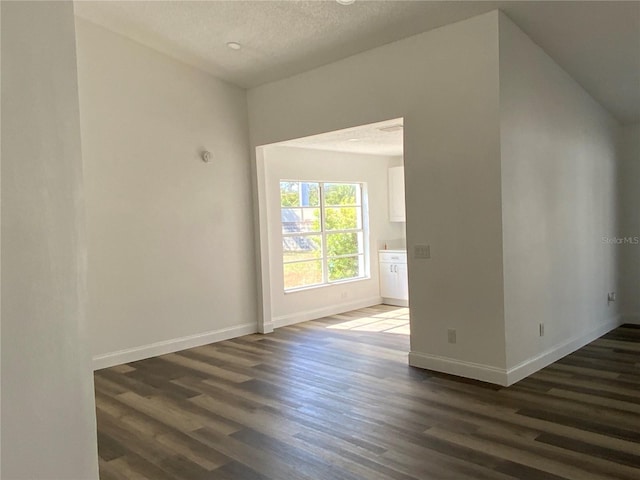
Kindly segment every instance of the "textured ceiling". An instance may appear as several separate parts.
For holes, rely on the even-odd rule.
[[[380,122],[311,136],[277,143],[278,146],[284,146],[344,152],[378,155],[403,156],[403,118]]]
[[[175,1],[76,1],[76,14],[235,84],[248,88],[290,76],[384,44],[495,9],[500,8],[584,87],[598,101],[624,123],[640,122],[640,1],[567,2],[561,1],[537,2],[513,1],[373,1],[357,0],[353,5],[343,6],[333,1]],[[228,41],[239,42],[244,47],[237,52],[225,46]]]

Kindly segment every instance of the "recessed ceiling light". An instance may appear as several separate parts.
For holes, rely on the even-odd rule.
[[[233,42],[227,42],[226,45],[231,49],[236,50],[240,50],[242,46],[241,45],[240,43],[231,41]]]
[[[347,140],[350,142],[356,142],[361,140],[358,138],[351,138]]]
[[[336,0],[337,3],[341,5],[350,5],[356,2],[354,1],[356,0]]]

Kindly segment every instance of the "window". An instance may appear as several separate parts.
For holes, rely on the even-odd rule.
[[[280,184],[283,257],[284,287],[285,291],[366,277],[364,244],[365,238],[365,224],[363,217],[363,183],[334,183],[291,181],[282,180]]]

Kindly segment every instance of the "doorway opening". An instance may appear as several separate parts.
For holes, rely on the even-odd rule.
[[[377,323],[380,331],[398,329],[392,333],[408,332],[408,289],[405,222],[404,161],[403,118],[388,120],[262,146],[256,149],[262,295],[262,320],[259,324],[259,331],[266,334],[276,328],[382,304],[401,307],[396,318],[389,312],[370,321],[362,319],[359,325],[345,325],[343,329],[372,328]]]

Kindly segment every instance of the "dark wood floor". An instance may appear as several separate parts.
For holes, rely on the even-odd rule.
[[[254,335],[98,371],[95,375],[101,479],[335,480],[430,479],[639,479],[640,473],[640,327],[623,326],[560,361],[507,389],[407,367],[408,338],[406,334],[407,310],[383,306],[279,329],[273,335]]]

